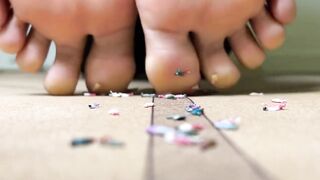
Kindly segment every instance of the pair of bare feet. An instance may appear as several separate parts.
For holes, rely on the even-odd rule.
[[[74,92],[80,73],[80,67],[83,60],[83,53],[88,34],[95,38],[85,66],[85,77],[89,91],[101,93],[109,90],[120,91],[126,89],[133,77],[135,70],[134,54],[133,50],[134,32],[137,16],[139,12],[145,35],[147,51],[146,64],[146,72],[151,83],[158,92],[184,92],[189,90],[197,84],[202,73],[208,81],[218,88],[227,88],[235,84],[240,76],[239,71],[229,58],[224,48],[224,40],[228,39],[233,50],[239,61],[246,67],[251,69],[259,67],[265,59],[264,49],[271,50],[279,47],[283,44],[285,37],[284,26],[292,21],[295,17],[296,9],[294,0],[240,0],[230,0],[226,1],[216,0],[115,0],[106,1],[100,0],[81,1],[71,0],[67,1],[61,0],[0,0],[0,48],[9,53],[17,53],[17,62],[21,69],[28,72],[35,72],[40,69],[46,57],[51,40],[55,41],[57,48],[56,61],[49,71],[45,80],[45,86],[48,92],[53,95],[68,95]],[[26,35],[28,24],[32,25],[31,31]],[[176,70],[181,70],[180,74],[176,74]],[[247,27],[249,22],[252,28]]]

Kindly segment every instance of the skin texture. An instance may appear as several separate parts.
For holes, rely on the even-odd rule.
[[[10,0],[0,0],[0,48],[11,53],[17,53],[17,62],[21,69],[27,72],[36,72],[42,65],[47,54],[51,39],[57,44],[57,50],[56,61],[49,71],[44,83],[48,92],[53,95],[66,95],[73,94],[80,74],[80,67],[83,61],[83,53],[88,34],[92,35],[94,40],[85,65],[85,76],[88,89],[93,92],[102,93],[112,90],[117,91],[125,90],[132,79],[135,71],[135,66],[133,58],[133,43],[134,29],[137,17],[137,7],[140,15],[146,39],[147,56],[146,61],[146,71],[149,79],[158,93],[170,92],[175,93],[187,92],[199,82],[201,72],[215,87],[221,89],[231,87],[239,80],[240,74],[236,66],[232,63],[224,49],[223,42],[228,39],[235,54],[244,66],[251,69],[259,67],[265,59],[264,49],[272,50],[279,47],[283,44],[285,37],[284,25],[294,20],[296,12],[294,0],[268,0],[268,11],[265,7],[265,0],[230,0],[226,1],[216,0],[148,0],[110,0],[106,1],[98,0],[91,0],[90,2],[73,0]],[[256,40],[246,24],[250,23],[257,38]],[[26,37],[27,24],[32,24],[33,28]],[[177,69],[184,71],[184,76],[175,76]],[[11,3],[13,10],[9,8]]]

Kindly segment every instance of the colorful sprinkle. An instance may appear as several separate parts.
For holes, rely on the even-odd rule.
[[[253,96],[263,96],[265,94],[261,92],[259,92],[261,93],[257,92],[253,92],[248,95]]]
[[[120,111],[118,109],[112,108],[114,109],[110,109],[108,112],[108,114],[115,116],[116,116],[120,115]]]
[[[150,108],[155,106],[155,104],[153,103],[147,103],[143,106],[146,108]]]
[[[95,142],[95,139],[93,138],[76,138],[72,140],[71,145],[72,146],[74,147],[81,146],[89,145]]]
[[[155,94],[151,94],[141,93],[141,97],[149,97],[150,98],[151,97],[155,97],[156,95]]]
[[[97,94],[88,92],[85,92],[84,91],[83,96],[97,96]]]
[[[110,91],[109,96],[112,97],[128,97],[133,96],[133,93],[128,93],[114,92]]]
[[[274,103],[272,104],[265,104],[263,107],[263,111],[268,111],[273,112],[278,111],[285,110],[287,103]]]
[[[167,119],[170,120],[181,121],[186,120],[186,116],[180,115],[171,115],[173,116],[168,116]]]
[[[240,121],[241,123],[241,118],[239,117],[235,117],[237,118],[232,118],[216,121],[213,122],[214,126],[218,129],[225,130],[237,130],[239,127]]]
[[[97,103],[94,103],[90,104],[87,106],[91,109],[97,109],[101,107],[101,105]]]

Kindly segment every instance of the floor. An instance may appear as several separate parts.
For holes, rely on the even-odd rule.
[[[165,116],[171,113],[184,112],[185,105],[191,103],[189,99],[173,101],[172,100],[154,99],[155,105],[154,109],[145,109],[143,104],[154,101],[152,98],[142,98],[138,96],[126,98],[72,96],[66,97],[57,97],[47,96],[42,86],[43,75],[30,75],[13,72],[0,72],[0,135],[1,139],[0,152],[0,179],[9,180],[29,179],[36,180],[85,179],[106,180],[132,180],[211,179],[237,179],[241,180],[259,179],[299,180],[304,179],[315,180],[320,178],[319,164],[320,158],[320,75],[281,75],[255,76],[254,79],[244,78],[238,86],[228,92],[218,93],[213,90],[202,91],[196,96],[189,97],[191,100],[204,107],[206,116],[191,118],[187,121],[200,123],[205,126],[204,135],[208,138],[213,138],[217,143],[217,147],[203,152],[195,147],[180,147],[164,143],[161,138],[149,136],[144,130],[151,124],[175,126],[176,123],[165,120]],[[72,148],[69,142],[75,137],[99,137],[103,135],[110,135],[125,142],[125,147],[121,148],[102,147],[96,144],[88,147]],[[240,116],[242,120],[239,131],[220,131],[212,127],[210,121],[225,118],[232,116]],[[285,111],[275,112],[262,112],[262,103],[268,102],[275,97],[287,98],[288,106]],[[130,88],[137,88],[144,92],[151,87],[145,82],[137,81],[131,84]],[[117,117],[109,116],[108,109],[115,107],[120,108],[121,114]],[[94,110],[90,110],[87,105],[94,102],[100,103],[102,108]],[[250,91],[264,92],[265,96],[249,96]],[[84,82],[80,81],[78,89],[79,94],[85,90]],[[206,84],[201,84],[202,88],[209,89]]]

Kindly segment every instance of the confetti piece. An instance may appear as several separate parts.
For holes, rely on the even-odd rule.
[[[273,98],[271,101],[274,103],[287,103],[287,100],[278,98]]]
[[[176,131],[174,129],[166,126],[156,125],[152,125],[154,126],[151,126],[147,128],[147,132],[151,135],[156,135],[163,136],[167,133]]]
[[[97,94],[93,93],[85,92],[84,91],[83,96],[97,96]]]
[[[263,107],[263,111],[268,111],[273,112],[278,111],[285,110],[287,103],[274,103],[272,104],[265,104]]]
[[[133,93],[124,93],[114,92],[110,91],[109,96],[112,97],[128,97],[133,96]]]
[[[71,145],[72,146],[74,147],[81,146],[89,145],[95,142],[95,139],[93,138],[76,138],[72,140]]]
[[[151,94],[141,93],[141,97],[155,97],[156,95],[155,94]]]
[[[104,137],[100,138],[100,144],[102,145],[106,145],[114,147],[122,147],[126,144],[124,142],[116,140],[108,136],[102,136]]]
[[[263,96],[265,94],[263,93],[253,92],[248,95],[252,96]]]
[[[215,147],[217,144],[215,140],[207,140],[203,142],[200,147],[202,151],[205,151]]]
[[[168,120],[172,120],[181,121],[186,120],[186,116],[180,115],[171,115],[173,116],[168,116],[167,118]]]
[[[185,76],[185,72],[184,72],[179,68],[178,68],[175,73],[175,76],[181,77]]]
[[[185,94],[179,94],[174,96],[176,97],[174,98],[179,99],[183,99],[187,98],[187,95]]]
[[[153,103],[147,103],[143,106],[146,108],[150,108],[155,106],[155,104]]]
[[[241,118],[239,117],[235,117],[237,118],[231,118],[223,120],[215,121],[213,121],[214,126],[218,129],[225,130],[237,130],[239,127],[240,121],[241,123]]]
[[[108,112],[108,114],[115,116],[116,116],[120,115],[120,111],[118,109],[112,108],[114,109],[110,109]]]
[[[94,103],[90,104],[87,106],[91,109],[97,109],[101,107],[101,105],[97,103]]]

